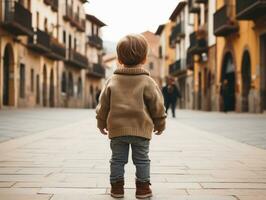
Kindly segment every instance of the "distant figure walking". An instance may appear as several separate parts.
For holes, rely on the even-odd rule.
[[[168,112],[169,107],[171,107],[172,113],[173,118],[175,118],[175,112],[177,100],[181,97],[179,90],[175,84],[175,82],[173,78],[168,78],[167,81],[167,85],[163,87],[162,92],[164,97],[166,112],[167,114]]]
[[[233,107],[235,99],[234,94],[234,88],[230,87],[229,84],[228,80],[226,79],[224,79],[221,88],[221,94],[223,101],[223,110],[224,112],[233,111],[234,109],[234,105]]]

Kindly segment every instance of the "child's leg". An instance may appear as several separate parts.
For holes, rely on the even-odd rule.
[[[139,137],[135,137],[134,141],[131,143],[132,153],[132,158],[133,162],[136,167],[136,177],[137,181],[144,182],[149,182],[150,180],[150,161],[148,153],[149,153],[149,145],[150,141],[147,139]]]
[[[122,137],[112,138],[111,141],[110,145],[112,152],[112,157],[110,161],[110,172],[111,170],[110,177],[110,182],[113,183],[114,183],[119,180],[123,180],[124,178],[124,166],[128,161],[129,144],[125,141],[124,141],[120,138]]]

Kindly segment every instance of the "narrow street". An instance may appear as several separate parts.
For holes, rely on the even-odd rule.
[[[97,130],[94,110],[50,109],[21,109],[16,110],[0,110],[0,135],[1,139],[0,148],[0,200],[110,200],[109,193],[109,162],[110,154],[108,138],[100,134]],[[153,200],[266,200],[266,150],[264,150],[266,141],[266,115],[209,113],[186,111],[178,111],[176,120],[169,117],[167,124],[167,129],[162,136],[154,136],[151,145],[151,156],[152,166],[151,170],[152,186],[154,194]],[[124,200],[134,200],[134,166],[130,160],[126,168],[126,192]]]

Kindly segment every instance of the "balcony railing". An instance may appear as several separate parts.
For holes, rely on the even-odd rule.
[[[199,13],[200,12],[200,8],[199,4],[197,4],[196,0],[188,0],[188,4],[189,12],[192,13]]]
[[[41,53],[46,53],[50,51],[50,35],[46,32],[39,29],[38,28],[35,32],[33,37],[29,38],[29,41],[28,46],[34,50]]]
[[[204,3],[204,4],[208,3],[208,0],[195,0],[196,3]]]
[[[99,36],[95,35],[91,35],[93,36],[88,36],[88,43],[93,46],[99,49],[102,49],[103,47],[103,41],[102,40]]]
[[[16,35],[25,35],[32,36],[34,32],[33,33],[32,22],[32,15],[30,11],[24,7],[19,3],[13,0],[8,0],[10,1],[3,1],[4,7],[4,14],[3,27],[10,32]]]
[[[266,15],[266,0],[236,0],[236,15],[238,20],[254,20],[262,16]]]
[[[190,46],[188,51],[192,54],[200,54],[208,51],[208,47],[206,38],[199,35],[202,30],[200,31],[194,32],[190,34]]]
[[[43,0],[45,4],[50,5],[51,5],[53,0]]]
[[[181,68],[181,60],[180,59],[170,65],[169,68],[169,74],[173,76],[175,76],[180,72]]]
[[[88,74],[90,76],[101,78],[104,78],[105,76],[105,70],[104,66],[103,66],[99,63],[94,63],[90,69],[89,67]]]
[[[181,38],[185,36],[184,24],[183,20],[182,22],[179,22],[174,28],[173,26],[172,32],[170,36],[170,46],[173,47],[174,47],[176,42],[179,42]]]
[[[72,49],[69,49],[68,52],[68,59],[65,61],[71,65],[73,65],[79,68],[88,68],[88,64],[89,66],[88,60],[86,56],[79,53]]]
[[[66,49],[64,45],[60,43],[54,38],[52,38],[50,42],[50,51],[47,55],[47,57],[48,57],[55,60],[65,60],[66,53]]]
[[[85,30],[85,22],[86,24],[85,19],[81,19],[78,14],[77,12],[74,16],[74,22],[73,20],[74,24],[79,31],[84,32]]]
[[[59,3],[58,5],[58,0],[53,0],[51,6],[52,10],[56,12],[58,11],[58,7]]]
[[[73,11],[73,10],[70,5],[66,5],[65,7],[65,11],[64,16],[63,15],[64,20],[72,22],[70,21],[73,21],[73,16],[74,18]]]
[[[235,6],[233,5],[225,5],[214,13],[214,34],[217,36],[226,36],[233,33],[237,32],[239,28],[238,25],[237,21],[232,18],[235,16],[234,10],[235,12]]]

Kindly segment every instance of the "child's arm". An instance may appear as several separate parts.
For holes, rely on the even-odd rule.
[[[97,127],[100,129],[101,133],[106,135],[107,133],[107,119],[110,108],[110,88],[108,88],[108,86],[109,80],[108,80],[105,85],[101,93],[99,98],[99,102],[96,108],[96,111]]]
[[[164,105],[164,100],[161,91],[156,83],[152,79],[152,81],[145,89],[144,93],[144,97],[145,103],[147,107],[154,124],[154,129],[156,132],[160,134],[165,128],[165,121],[166,115]]]

